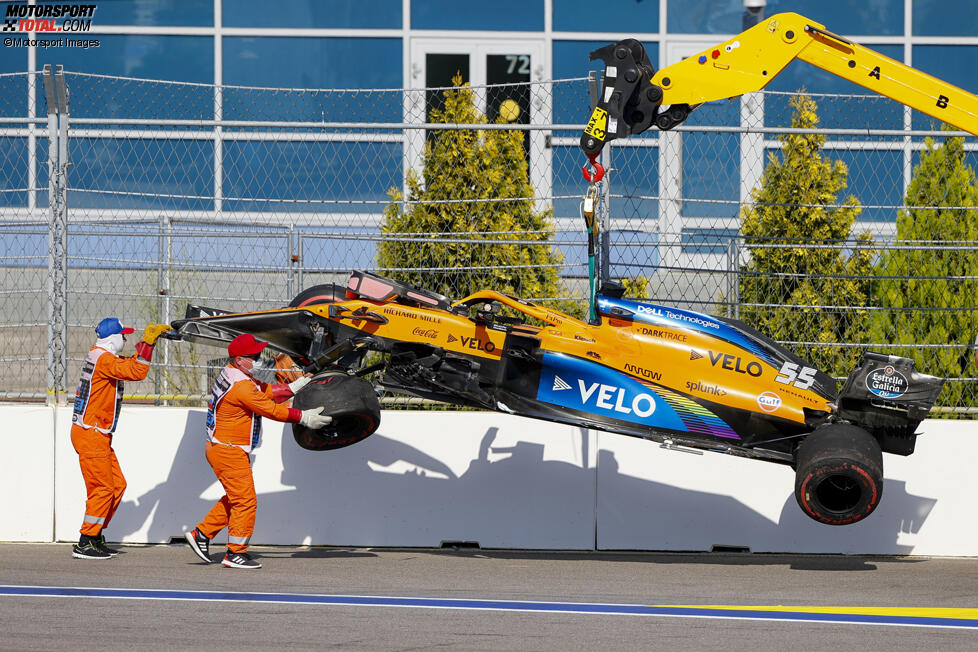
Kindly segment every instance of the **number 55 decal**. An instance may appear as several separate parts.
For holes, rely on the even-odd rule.
[[[793,385],[799,389],[808,389],[814,384],[817,371],[815,368],[800,365],[792,362],[785,362],[775,380],[776,381],[784,384]]]

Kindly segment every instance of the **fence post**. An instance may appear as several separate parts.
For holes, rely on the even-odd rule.
[[[44,82],[48,113],[48,168],[49,172],[48,189],[49,202],[48,265],[47,291],[48,297],[48,344],[47,404],[59,404],[63,402],[66,385],[67,347],[66,327],[67,317],[67,185],[66,176],[68,161],[67,155],[68,109],[68,94],[60,64],[53,72],[50,63],[44,66]]]
[[[679,263],[681,250],[683,178],[683,158],[682,131],[670,130],[659,133],[659,212],[658,223],[659,245],[659,265],[671,273]]]
[[[750,201],[753,190],[760,186],[764,167],[764,135],[758,130],[764,126],[764,114],[765,108],[764,95],[759,92],[745,94],[741,99],[740,124],[746,130],[741,134],[740,145],[740,201],[742,206]]]
[[[297,294],[305,289],[304,278],[304,262],[303,249],[304,245],[303,234],[300,228],[297,234],[296,251],[296,263],[298,267],[297,279],[298,285],[298,290]],[[290,302],[292,297],[290,297]]]
[[[599,264],[599,278],[602,283],[610,280],[610,238],[611,216],[611,187],[610,180],[612,168],[612,148],[610,143],[602,150],[602,164],[606,172],[603,181],[603,189],[600,204],[600,212],[596,219],[599,219],[600,231]],[[597,285],[600,289],[601,282]]]
[[[287,262],[286,285],[286,298],[288,302],[295,296],[294,287],[294,279],[296,259],[293,248],[294,244],[293,239],[294,237],[295,225],[290,222],[287,234],[288,241],[287,244]]]
[[[172,234],[173,228],[173,218],[166,215],[165,220],[166,231],[165,236],[165,250],[166,256],[164,270],[164,288],[166,292],[163,298],[163,323],[169,323],[172,304],[170,290],[173,284],[172,273],[173,256],[172,252],[173,244]],[[170,347],[169,340],[163,340],[163,355],[162,364],[165,369],[169,369],[170,354]],[[163,378],[163,392],[166,396],[172,393],[169,382],[170,374],[166,373]],[[163,405],[169,405],[168,400],[164,400]]]
[[[610,230],[611,218],[610,193],[611,189],[610,184],[611,158],[611,146],[608,142],[601,152],[601,164],[606,171],[602,183],[600,197],[594,208],[596,212],[595,221],[598,226],[599,239],[595,272],[600,280],[598,284],[610,280]],[[597,71],[588,71],[588,84],[590,104],[592,111],[600,99]]]
[[[161,214],[158,221],[157,264],[157,314],[155,321],[168,324],[167,301],[169,285],[167,281],[168,271],[166,226],[169,220],[165,215]],[[157,395],[166,394],[166,380],[161,367],[157,367],[154,371],[154,390]],[[165,340],[160,340],[161,345]],[[158,398],[157,404],[161,403]],[[163,354],[164,362],[166,356]]]
[[[67,336],[68,312],[68,281],[67,277],[68,265],[67,253],[68,245],[67,225],[68,221],[68,168],[70,163],[68,151],[69,137],[69,94],[61,65],[57,65],[55,71],[55,88],[58,104],[59,118],[58,153],[59,177],[59,193],[57,231],[57,275],[55,283],[57,302],[57,327],[60,358],[59,367],[61,378],[60,390],[66,392],[68,355]]]
[[[726,312],[728,317],[739,319],[739,275],[740,271],[739,262],[740,253],[739,248],[739,237],[735,236],[728,241],[727,256],[727,299],[728,303]]]

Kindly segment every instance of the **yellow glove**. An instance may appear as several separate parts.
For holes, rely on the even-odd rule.
[[[162,333],[172,330],[172,327],[166,324],[154,324],[150,323],[145,329],[142,341],[150,346],[154,346],[157,340]]]

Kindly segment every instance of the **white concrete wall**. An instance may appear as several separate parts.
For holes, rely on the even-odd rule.
[[[43,406],[0,406],[0,500],[0,541],[51,541],[54,526],[55,464],[55,437],[54,410]]]
[[[266,421],[265,440],[253,463],[260,504],[253,543],[364,546],[438,546],[444,541],[475,541],[485,548],[676,550],[709,550],[715,546],[745,547],[755,552],[782,552],[978,556],[978,520],[973,518],[973,461],[978,455],[974,421],[925,421],[913,456],[884,455],[886,481],[881,505],[866,521],[838,528],[815,523],[802,514],[793,497],[794,473],[785,466],[712,453],[701,455],[665,450],[650,441],[493,413],[385,411],[379,432],[362,442],[334,452],[305,452],[294,443],[289,426]],[[109,540],[166,542],[194,526],[223,492],[203,456],[203,409],[125,407],[114,445],[129,483],[124,501],[107,532]],[[0,405],[5,453],[0,462],[0,489],[4,496],[0,541],[69,541],[76,540],[84,508],[85,489],[69,436],[70,410]]]

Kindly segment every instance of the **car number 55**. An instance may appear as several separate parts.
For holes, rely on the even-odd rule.
[[[794,386],[799,389],[808,389],[815,383],[815,375],[817,371],[815,368],[804,366],[791,362],[785,362],[782,366],[778,375],[775,379],[776,382]]]

